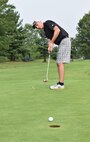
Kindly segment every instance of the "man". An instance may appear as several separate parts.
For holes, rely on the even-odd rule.
[[[46,36],[49,40],[48,45],[48,52],[52,52],[54,44],[58,45],[57,60],[56,60],[58,72],[59,79],[58,83],[57,83],[54,85],[50,86],[50,89],[64,89],[64,63],[69,63],[70,61],[71,45],[71,44],[68,33],[60,26],[56,23],[54,21],[48,20],[44,22],[40,21],[34,21],[33,24],[33,28],[42,29],[44,30]]]

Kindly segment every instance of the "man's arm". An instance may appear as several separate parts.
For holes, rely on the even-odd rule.
[[[52,42],[54,43],[60,32],[60,30],[57,25],[56,27],[55,25],[54,29],[54,33],[52,38],[51,41]]]
[[[54,29],[54,33],[52,38],[48,43],[48,50],[50,53],[53,49],[54,43],[60,32],[60,30],[57,25],[56,27],[55,25]]]

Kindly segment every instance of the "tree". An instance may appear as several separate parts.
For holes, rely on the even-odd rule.
[[[17,27],[13,34],[13,38],[11,44],[10,43],[8,51],[9,55],[9,59],[12,61],[18,61],[19,59],[19,61],[23,60],[24,56],[25,48],[23,48],[23,44],[25,37],[26,39],[25,35],[25,31],[23,27],[21,25],[18,29]]]
[[[45,63],[46,59],[47,53],[47,40],[44,35],[43,30],[34,29],[33,30],[32,25],[28,24],[25,25],[26,34],[26,38],[24,42],[24,45],[22,46],[25,46],[29,52],[31,57],[32,58],[36,59],[37,58],[43,58]]]
[[[7,11],[9,9],[10,5],[7,5],[8,0],[1,0],[0,3],[0,56],[6,56],[7,54],[7,52],[6,51],[9,46],[10,42],[10,38],[7,34],[8,31],[10,31],[11,25],[9,27],[10,19],[8,21],[7,18],[8,20]]]
[[[43,30],[38,30],[40,37],[36,42],[38,46],[38,50],[40,53],[41,57],[43,57],[44,61],[45,62],[46,62],[46,58],[48,53],[47,44],[48,40],[47,42],[47,38],[46,38]]]
[[[22,58],[22,53],[21,49],[20,49],[23,43],[23,39],[25,38],[24,33],[24,31],[22,25],[22,20],[20,20],[20,14],[16,11],[15,6],[8,4],[8,0],[1,0],[0,3],[0,56],[5,56],[11,60],[14,61],[21,58],[22,60],[23,56]]]
[[[76,59],[80,58],[80,56],[78,50],[78,44],[76,47],[76,39],[72,38],[71,39],[71,46],[72,44],[71,49],[71,59],[74,60],[72,59]]]
[[[28,55],[31,61],[32,57],[33,59],[38,58],[39,54],[40,55],[37,51],[37,47],[38,48],[36,44],[36,41],[39,35],[36,29],[35,31],[32,27],[33,26],[29,24],[25,24],[24,28],[25,30],[25,35],[26,37],[24,41],[23,48],[27,49],[26,50],[26,52],[24,52],[24,54],[27,58]]]
[[[79,56],[86,58],[84,59],[90,58],[90,12],[86,14],[85,14],[81,20],[80,18],[77,29],[78,33],[76,36],[75,40],[74,41],[76,49],[77,47],[78,53],[81,55]]]

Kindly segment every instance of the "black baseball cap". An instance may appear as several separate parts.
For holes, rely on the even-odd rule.
[[[35,21],[34,20],[32,28],[33,27],[35,30],[37,22]]]

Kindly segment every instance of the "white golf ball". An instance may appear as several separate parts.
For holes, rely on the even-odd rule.
[[[48,120],[48,121],[52,122],[54,120],[53,117],[49,117]]]

